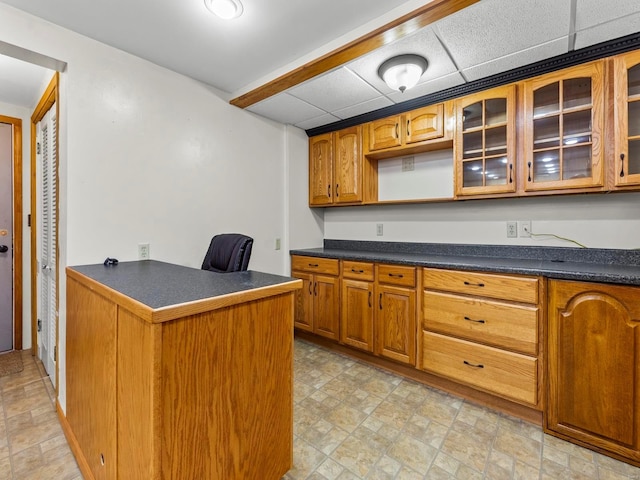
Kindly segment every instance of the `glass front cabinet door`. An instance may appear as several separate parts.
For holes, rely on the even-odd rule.
[[[602,133],[604,109],[603,78],[603,61],[596,61],[532,79],[524,83],[524,156],[522,166],[525,191],[602,187],[604,179]]]
[[[640,50],[631,53],[619,56],[614,59],[615,91],[614,100],[615,120],[615,166],[614,177],[616,186],[640,185]]]
[[[515,138],[515,106],[516,94],[515,85],[509,85],[474,94],[457,100],[455,105],[457,122],[455,146],[456,195],[477,195],[515,192],[516,184],[514,163],[516,155]]]

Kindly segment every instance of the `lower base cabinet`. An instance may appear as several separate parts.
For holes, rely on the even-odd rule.
[[[545,431],[599,450],[640,466],[640,288],[624,286],[555,280],[550,280],[548,311],[549,320],[548,341],[548,402],[545,420]]]

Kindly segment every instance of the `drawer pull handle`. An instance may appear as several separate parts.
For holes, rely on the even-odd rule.
[[[391,277],[403,278],[405,276],[402,274],[397,274],[389,273],[388,275]]]
[[[319,266],[319,264],[315,264],[309,263],[308,265],[309,267],[313,267],[315,268]]]
[[[464,284],[468,286],[472,286],[483,287],[486,285],[483,283],[474,283],[466,281],[464,281]]]
[[[473,364],[465,360],[462,362],[466,365],[476,368],[484,368],[484,365],[480,364]]]
[[[472,319],[466,316],[465,315],[464,320],[477,323],[482,323],[482,324],[486,323],[485,320],[481,319],[480,320]]]
[[[360,269],[361,270],[357,270],[353,268],[350,270],[354,273],[358,273],[359,274],[364,273],[364,270]]]

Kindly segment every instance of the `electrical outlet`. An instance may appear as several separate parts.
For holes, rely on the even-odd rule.
[[[141,260],[145,260],[150,259],[150,244],[148,243],[142,243],[138,244],[138,259]]]
[[[531,221],[518,221],[519,231],[519,236],[524,238],[531,237]]]
[[[414,158],[413,156],[411,157],[406,157],[402,159],[402,170],[403,172],[410,171],[414,171]]]
[[[280,238],[276,238],[275,241],[275,250],[280,250],[281,248],[281,240]]]
[[[383,236],[383,224],[377,224],[376,227],[376,235],[379,236]]]
[[[518,234],[517,226],[517,222],[515,221],[507,221],[506,225],[507,229],[507,238],[517,238]]]

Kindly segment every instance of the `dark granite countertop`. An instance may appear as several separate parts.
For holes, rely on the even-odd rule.
[[[640,285],[640,250],[591,249],[552,247],[525,247],[494,245],[477,245],[443,244],[325,240],[323,248],[291,250],[290,254],[350,260],[400,264],[427,267],[517,274],[540,275],[550,278],[634,285]]]
[[[254,271],[218,273],[152,260],[121,262],[115,266],[104,266],[103,264],[75,266],[69,268],[153,309],[161,308],[265,287],[269,287],[293,281],[291,277],[286,277]]]

